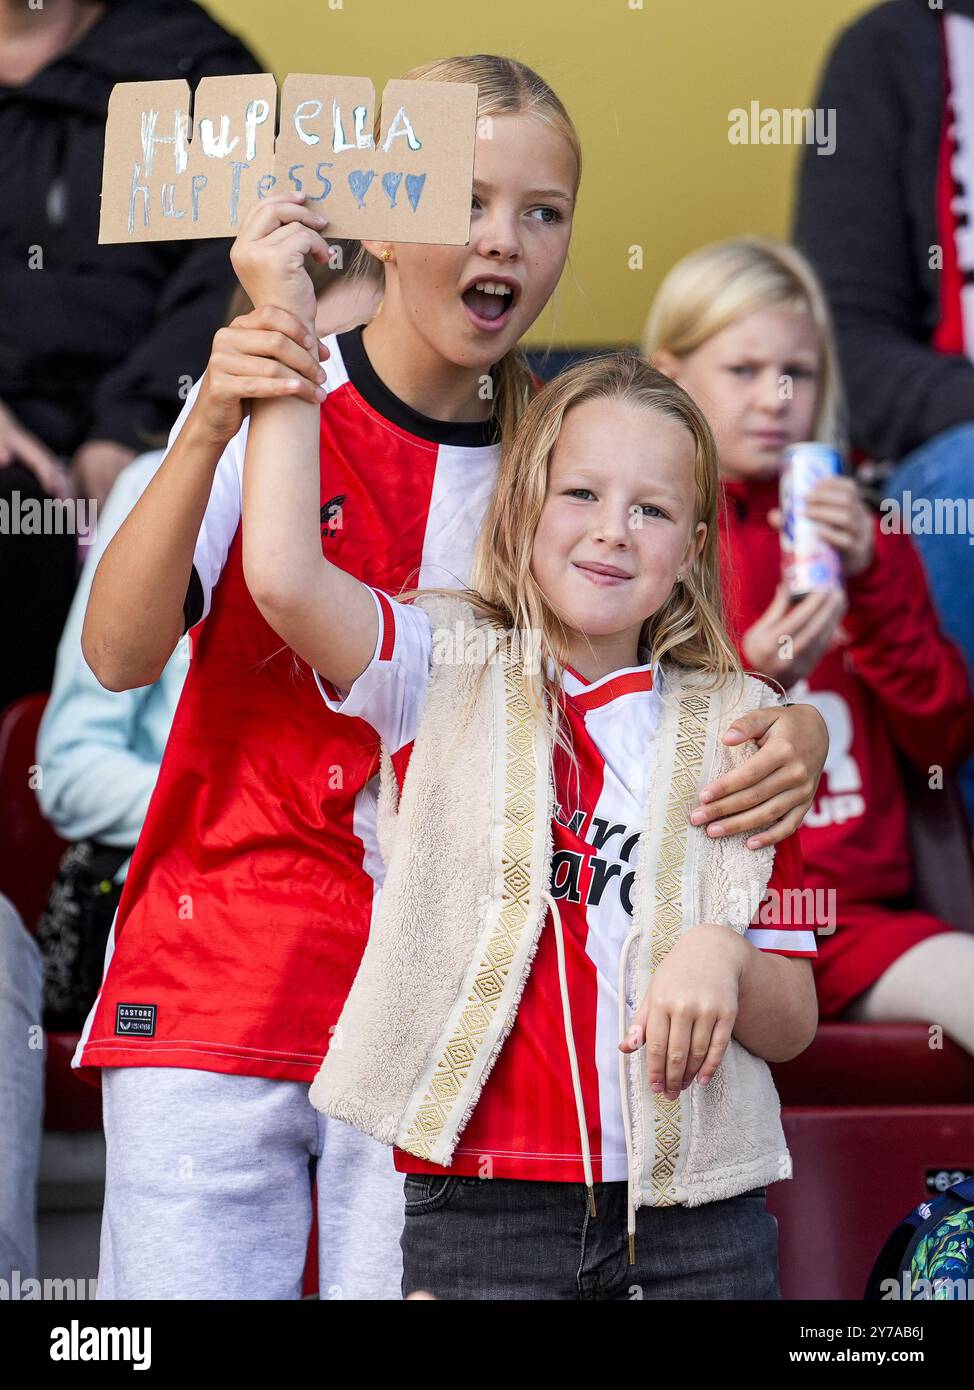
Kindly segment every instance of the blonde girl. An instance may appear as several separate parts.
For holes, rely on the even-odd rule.
[[[821,482],[809,499],[809,513],[841,561],[843,588],[814,592],[792,604],[781,582],[778,485],[782,448],[805,438],[843,445],[842,398],[828,308],[815,273],[795,248],[767,239],[743,238],[700,248],[673,268],[660,288],[647,321],[644,348],[655,363],[684,385],[707,415],[717,437],[726,507],[725,556],[730,620],[746,664],[778,679],[797,697],[819,707],[829,726],[832,744],[817,799],[800,832],[808,884],[831,909],[823,922],[814,969],[823,1018],[936,1021],[959,1043],[974,1053],[974,1028],[969,1002],[974,990],[974,939],[914,905],[904,759],[928,778],[930,769],[957,770],[974,742],[974,711],[963,659],[940,627],[911,538],[886,525],[865,505],[850,475]]]
[[[774,878],[770,849],[748,852],[740,834],[712,839],[688,822],[695,788],[715,774],[733,775],[746,756],[719,741],[727,722],[775,700],[768,686],[744,678],[722,626],[717,568],[717,466],[712,434],[688,395],[632,354],[580,364],[546,386],[529,405],[506,447],[475,559],[472,588],[459,595],[423,590],[413,603],[354,577],[322,555],[310,517],[317,485],[315,456],[272,420],[248,449],[244,498],[244,564],[248,584],[265,618],[314,668],[328,708],[370,726],[384,745],[378,828],[388,875],[362,963],[310,1096],[318,1109],[394,1146],[405,1179],[404,1291],[470,1299],[632,1297],[777,1298],[776,1226],[764,1207],[765,1184],[788,1175],[788,1158],[766,1061],[794,1056],[814,1034],[813,933],[750,925],[765,890],[801,886],[793,840],[780,844]]]

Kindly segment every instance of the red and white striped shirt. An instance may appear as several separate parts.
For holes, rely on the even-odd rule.
[[[131,865],[107,951],[107,972],[72,1063],[96,1085],[101,1066],[175,1066],[311,1082],[317,1073],[368,936],[379,859],[374,832],[376,736],[364,722],[324,715],[312,674],[265,622],[247,591],[242,568],[240,517],[246,422],[220,459],[195,553],[186,626],[204,619],[142,831]],[[369,364],[360,329],[327,338],[327,394],[320,411],[322,551],[351,574],[397,591],[414,584],[449,586],[465,584],[500,456],[492,423],[445,423],[424,417],[391,394]],[[171,444],[190,410],[197,384],[171,434]]]
[[[641,664],[587,684],[571,667],[564,675],[562,708],[579,768],[578,778],[564,749],[556,749],[551,893],[558,903],[565,940],[567,986],[595,1182],[626,1180],[627,1161],[619,1077],[619,962],[632,922],[632,892],[636,857],[661,703],[651,666]],[[458,1145],[449,1171],[460,1175],[582,1182],[584,1178],[576,1102],[571,1080],[554,934],[546,924],[512,1029]],[[368,722],[388,749],[401,787],[424,703],[433,645],[428,614],[373,588],[380,624],[373,660],[345,694],[317,677],[328,708]],[[795,956],[815,956],[815,928],[798,924],[749,928],[748,936],[759,949]],[[777,846],[770,890],[802,889],[801,861],[794,836]],[[405,1172],[443,1172],[443,1168],[396,1150],[396,1167]],[[629,1016],[641,1001],[626,999]]]

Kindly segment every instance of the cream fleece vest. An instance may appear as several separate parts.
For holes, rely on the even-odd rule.
[[[416,600],[431,614],[433,660],[427,696],[398,807],[392,764],[383,750],[378,835],[388,871],[367,947],[309,1099],[320,1111],[426,1160],[447,1165],[511,1027],[546,918],[552,854],[553,795],[550,747],[526,700],[524,662],[506,635],[485,668],[466,657],[460,634],[498,635],[462,598],[427,597]],[[687,820],[700,786],[742,763],[748,750],[723,745],[719,737],[737,715],[778,699],[765,684],[750,677],[714,693],[677,666],[663,665],[663,712],[656,740],[634,876],[633,925],[620,965],[631,998],[641,1002],[655,969],[684,932],[702,922],[724,923],[744,934],[766,890],[774,850],[747,851],[742,835],[714,841]],[[733,1039],[709,1085],[694,1083],[671,1102],[649,1091],[644,1050],[619,1059],[629,1140],[631,1206],[700,1205],[791,1176],[778,1099],[768,1066]]]

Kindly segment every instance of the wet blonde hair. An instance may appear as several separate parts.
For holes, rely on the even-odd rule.
[[[643,333],[642,348],[649,361],[661,350],[683,359],[731,324],[758,311],[779,310],[810,313],[819,333],[818,391],[811,435],[844,451],[846,442],[845,411],[831,317],[821,285],[807,260],[791,245],[767,238],[743,237],[710,244],[687,255],[670,270],[654,298]]]
[[[484,617],[509,632],[522,651],[540,653],[539,668],[527,694],[536,712],[547,720],[550,739],[567,748],[559,725],[557,692],[569,654],[569,632],[530,571],[535,539],[548,488],[553,451],[568,411],[590,400],[621,401],[680,424],[694,441],[694,511],[691,535],[701,520],[708,527],[704,544],[683,582],[675,585],[665,604],[644,620],[639,639],[655,663],[664,658],[698,676],[701,689],[720,687],[741,672],[740,662],[724,628],[720,587],[717,517],[719,493],[717,447],[704,415],[687,392],[633,351],[594,358],[573,366],[547,384],[529,403],[513,434],[503,444],[499,470],[475,554],[471,588],[460,592]],[[407,599],[425,593],[457,595],[457,590],[421,589],[400,596]]]
[[[476,83],[478,87],[477,120],[506,115],[530,116],[542,121],[563,137],[571,148],[576,164],[576,177],[572,195],[577,196],[581,175],[581,146],[577,132],[566,109],[552,88],[532,69],[515,59],[491,54],[475,54],[441,59],[417,66],[402,74],[402,80]],[[514,347],[492,367],[493,393],[492,417],[496,420],[501,440],[511,433],[535,390],[533,377],[520,350]],[[349,269],[351,274],[366,274],[374,257],[361,245]],[[378,146],[381,133],[378,109],[374,126],[374,138]]]

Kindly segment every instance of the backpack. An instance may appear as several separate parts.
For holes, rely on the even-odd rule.
[[[918,1301],[974,1298],[974,1177],[957,1182],[933,1200],[920,1203],[890,1234],[871,1272],[863,1301],[898,1299]]]

